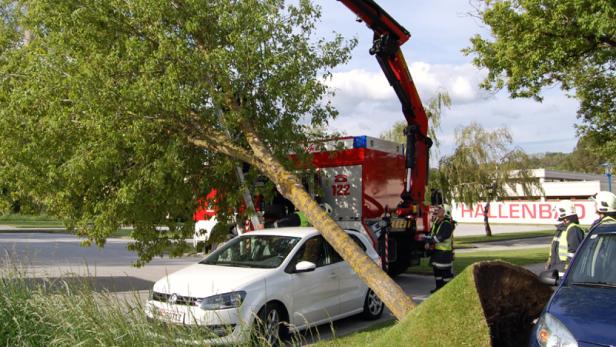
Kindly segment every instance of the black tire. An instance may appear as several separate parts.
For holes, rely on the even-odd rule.
[[[383,267],[390,277],[394,278],[406,271],[410,265],[411,261],[410,256],[412,241],[408,234],[390,233],[389,246],[388,252],[385,251],[385,238],[383,234],[379,240],[379,253],[384,254],[389,253],[390,259],[392,258],[396,260],[387,264],[383,263]]]
[[[281,305],[274,303],[268,303],[259,310],[255,324],[255,337],[253,340],[253,345],[262,346],[280,346],[287,336],[287,325],[285,321],[285,312]]]
[[[392,263],[388,264],[387,274],[391,276],[390,277],[394,278],[403,273],[407,270],[410,265],[410,260],[407,254],[401,255],[399,254],[397,261]]]
[[[364,309],[362,315],[364,319],[369,320],[375,320],[380,318],[384,310],[384,304],[373,291],[369,289],[366,295],[364,303]]]

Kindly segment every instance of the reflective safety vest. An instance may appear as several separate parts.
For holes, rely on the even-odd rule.
[[[600,220],[599,225],[602,224],[614,224],[616,223],[616,219],[610,216],[606,216]]]
[[[573,253],[569,253],[568,250],[568,243],[567,239],[568,233],[571,228],[575,227],[582,228],[577,224],[573,223],[569,223],[569,224],[566,229],[561,234],[559,238],[559,249],[558,251],[559,259],[564,262],[567,261],[568,257],[573,257]]]
[[[444,240],[438,240],[441,242],[436,242],[435,245],[435,250],[446,251],[452,251],[453,249],[453,225],[451,221],[447,219],[445,219],[440,223],[438,223],[438,228],[436,223],[432,225],[431,236],[434,238],[438,233],[442,224],[446,222],[452,224],[452,234],[448,239]]]

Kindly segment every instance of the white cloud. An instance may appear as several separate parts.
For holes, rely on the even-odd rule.
[[[359,100],[386,100],[395,97],[395,93],[388,83],[382,73],[374,73],[361,69],[356,69],[348,71],[335,73],[330,80],[326,82],[335,92],[337,96],[353,98]]]
[[[453,149],[453,135],[456,128],[465,126],[474,121],[489,129],[500,127],[508,127],[513,135],[515,144],[532,153],[550,151],[570,151],[576,143],[574,124],[576,120],[577,101],[567,97],[556,88],[544,94],[544,101],[539,103],[529,99],[510,99],[504,91],[493,95],[480,90],[478,85],[485,75],[468,64],[456,65],[435,65],[419,62],[411,65],[410,70],[424,103],[437,92],[444,89],[448,90],[453,102],[452,108],[444,112],[441,132],[439,136],[442,146],[440,153],[449,154]],[[339,117],[330,123],[331,128],[350,135],[364,135],[377,136],[390,129],[395,122],[404,120],[397,97],[382,74],[358,69],[334,74],[329,84],[336,92],[333,102],[340,113]]]
[[[478,85],[484,77],[485,73],[474,68],[471,64],[453,65],[434,65],[423,62],[416,62],[408,66],[421,98],[425,102],[438,93],[447,90],[455,104],[473,102],[486,98],[486,93],[479,90]],[[395,94],[382,72],[372,72],[361,69],[353,69],[353,70],[334,73],[331,80],[326,83],[335,91],[337,101],[344,104],[356,105],[362,102],[380,101],[396,99]]]

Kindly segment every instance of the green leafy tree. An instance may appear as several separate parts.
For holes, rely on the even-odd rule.
[[[446,108],[450,108],[452,103],[451,99],[447,91],[441,91],[428,100],[428,104],[423,106],[430,123],[429,132],[429,137],[435,142],[431,150],[431,157],[438,157],[438,148],[440,143],[436,134],[440,128],[442,112]],[[398,121],[393,124],[391,129],[382,133],[380,138],[396,142],[405,145],[406,143],[406,137],[403,133],[407,123],[403,121]],[[426,203],[430,203],[432,191],[440,191],[440,180],[438,176],[440,173],[437,169],[431,168],[429,174],[430,179],[428,183],[428,187],[425,198]]]
[[[573,94],[580,102],[578,116],[583,122],[579,129],[581,133],[590,136],[596,145],[594,150],[599,150],[613,160],[616,156],[616,65],[616,5],[613,0],[477,0],[477,15],[491,30],[491,38],[485,38],[478,35],[471,39],[471,46],[463,51],[474,56],[474,65],[487,68],[489,72],[482,85],[486,89],[500,89],[506,86],[512,97],[531,97],[538,100],[542,99],[540,92],[545,87],[556,85]]]
[[[603,174],[604,170],[600,165],[604,163],[609,159],[596,151],[594,147],[593,140],[587,137],[581,137],[578,141],[575,148],[571,153],[552,152],[532,155],[530,157],[532,167],[577,172]]]
[[[611,159],[611,158],[602,151],[596,151],[596,145],[593,138],[585,137],[581,137],[572,152],[568,156],[561,168],[568,171],[581,172],[600,174],[604,174],[604,169],[600,166]],[[611,157],[612,161],[615,157]]]
[[[447,91],[437,92],[437,94],[429,99],[427,105],[424,105],[424,109],[430,122],[429,132],[428,136],[434,141],[434,148],[438,147],[439,143],[436,133],[440,128],[441,116],[444,109],[451,107],[451,99]],[[406,122],[402,121],[398,121],[393,124],[391,129],[384,132],[379,136],[380,138],[402,144],[406,144],[406,137],[404,134],[404,130],[406,126]]]
[[[353,42],[345,42],[339,35],[330,41],[313,39],[320,11],[307,0],[287,4],[284,0],[163,0],[84,0],[74,1],[36,0],[3,1],[1,6],[0,71],[0,158],[4,158],[0,177],[49,207],[50,213],[62,217],[70,228],[99,245],[122,224],[133,225],[135,242],[130,246],[144,262],[164,253],[179,255],[188,247],[183,240],[193,232],[189,221],[197,199],[216,187],[221,214],[236,205],[242,196],[234,172],[239,160],[270,178],[280,193],[295,204],[367,284],[377,293],[398,319],[403,317],[414,305],[411,299],[370,259],[305,191],[300,180],[289,170],[288,151],[300,152],[308,140],[304,132],[306,125],[321,126],[337,114],[326,98],[330,93],[323,81],[334,66],[348,61]],[[161,234],[155,227],[167,224],[170,232]]]
[[[484,202],[486,236],[492,236],[488,218],[489,208],[489,202],[507,197],[512,192],[522,192],[527,196],[536,196],[540,195],[541,188],[538,180],[532,177],[530,158],[520,149],[512,148],[512,136],[506,128],[487,130],[475,122],[467,126],[456,130],[456,148],[452,155],[441,158],[439,165],[439,173],[436,177],[438,186],[443,192],[446,201],[453,201],[471,206],[477,203]]]

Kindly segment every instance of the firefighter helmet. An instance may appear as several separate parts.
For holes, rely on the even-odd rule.
[[[595,207],[597,212],[602,213],[607,213],[616,212],[616,195],[610,192],[606,191],[601,191],[590,198],[595,202]]]
[[[561,221],[565,218],[570,216],[577,215],[576,211],[575,206],[572,201],[568,200],[562,200],[557,203],[554,209],[558,214],[558,220]]]

